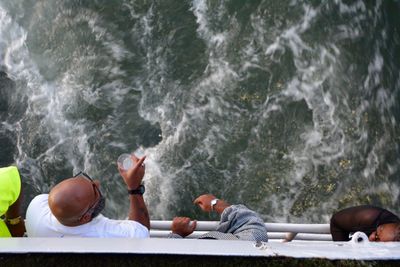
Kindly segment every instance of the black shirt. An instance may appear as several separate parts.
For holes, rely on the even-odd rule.
[[[339,211],[332,216],[330,224],[330,229],[333,241],[346,241],[350,240],[349,234],[359,231],[364,232],[368,236],[377,229],[378,226],[383,224],[400,222],[399,218],[388,210],[373,206],[369,205],[364,205],[347,208]]]

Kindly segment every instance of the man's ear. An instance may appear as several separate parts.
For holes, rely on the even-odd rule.
[[[79,221],[81,224],[85,224],[91,221],[92,217],[91,219],[91,214],[86,213],[86,214],[83,215],[79,220]]]

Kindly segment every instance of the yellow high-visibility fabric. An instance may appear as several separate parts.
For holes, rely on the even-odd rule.
[[[20,193],[21,187],[21,183],[20,176],[18,170],[15,166],[9,166],[11,167],[0,168],[0,216],[4,215],[7,211],[10,206],[18,199]],[[11,235],[4,221],[0,219],[0,237],[10,237]]]

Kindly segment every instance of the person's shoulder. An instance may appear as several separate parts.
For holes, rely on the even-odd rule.
[[[362,208],[368,209],[367,208],[375,209],[384,210],[384,208],[369,204],[366,204],[362,205],[355,206],[355,207],[363,209]]]
[[[131,220],[117,220],[108,218],[100,214],[100,215],[95,218],[90,224],[96,228],[100,229],[104,236],[102,237],[130,237],[145,238],[149,236],[149,232],[147,228],[138,222]]]
[[[32,209],[34,207],[43,206],[47,207],[48,205],[48,194],[41,194],[36,196],[31,200],[31,201],[28,207],[28,209]]]
[[[368,204],[362,204],[364,205],[359,205],[351,206],[344,208],[338,210],[337,212],[345,212],[356,211],[373,210],[384,210],[383,208]]]
[[[49,234],[49,227],[51,220],[51,213],[50,209],[48,205],[48,194],[42,194],[33,198],[28,207],[26,211],[25,225],[27,230],[27,235],[30,237],[41,237],[54,236],[51,234]]]
[[[10,167],[6,167],[0,168],[0,189],[2,193],[7,192],[7,194],[14,192],[15,195],[18,196],[20,192],[21,182],[18,170],[15,166],[8,166]]]
[[[34,202],[39,202],[46,201],[47,203],[49,194],[41,194],[36,196],[32,199],[31,203]]]
[[[255,211],[247,207],[246,205],[242,204],[235,204],[231,205],[224,210],[224,214],[226,210],[226,213],[239,212],[239,213],[246,212],[255,213]]]
[[[1,167],[0,170],[0,177],[4,177],[9,178],[10,176],[14,176],[15,173],[17,173],[19,178],[19,173],[17,167],[15,166],[10,166],[6,167]]]
[[[133,220],[129,220],[125,219],[126,220],[111,219],[101,214],[99,214],[94,220],[93,218],[93,222],[100,224],[102,224],[112,226],[112,228],[116,226],[126,226],[130,227],[135,226],[141,226],[143,225],[138,222]]]

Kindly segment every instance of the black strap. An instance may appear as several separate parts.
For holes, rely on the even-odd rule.
[[[132,194],[130,195],[136,194],[143,195],[145,191],[145,189],[144,185],[140,185],[138,188],[130,190],[128,190],[128,194]]]

